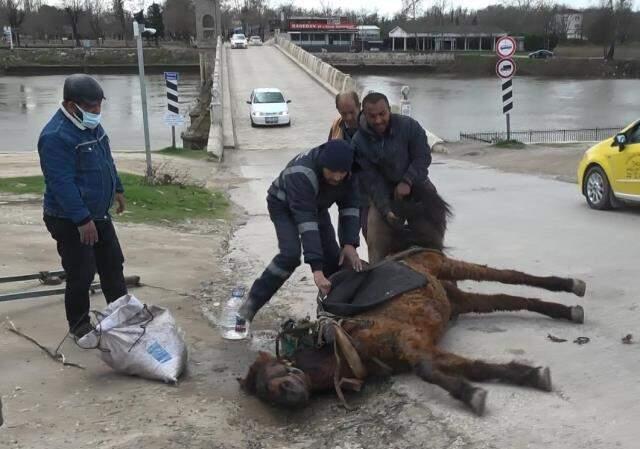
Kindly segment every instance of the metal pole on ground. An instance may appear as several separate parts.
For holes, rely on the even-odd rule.
[[[171,126],[172,136],[172,149],[175,149],[176,147],[175,130],[175,126]]]
[[[511,141],[511,134],[510,136],[511,131],[510,124],[510,115],[508,112],[506,115],[507,139],[507,141]]]
[[[141,97],[141,101],[143,116],[143,123],[145,143],[146,165],[146,177],[151,179],[152,173],[152,166],[150,144],[148,119],[147,108],[147,99],[145,79],[142,40],[142,35],[145,30],[144,23],[140,23],[133,21],[134,35],[137,41],[137,51]]]

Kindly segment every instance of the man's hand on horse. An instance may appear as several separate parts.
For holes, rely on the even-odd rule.
[[[403,229],[404,227],[404,220],[398,217],[393,211],[389,211],[386,215],[386,220],[390,226],[394,229],[398,231]]]
[[[403,181],[403,182],[398,183],[395,189],[394,196],[396,200],[400,200],[407,196],[411,193],[411,186],[407,183]]]
[[[363,269],[362,262],[358,255],[355,247],[351,245],[344,245],[340,255],[339,264],[341,267],[345,263],[359,273]]]
[[[322,271],[314,271],[313,273],[314,281],[323,296],[327,296],[332,287],[331,282],[327,279]]]

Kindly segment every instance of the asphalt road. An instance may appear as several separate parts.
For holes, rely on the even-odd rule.
[[[476,418],[438,388],[409,375],[395,378],[390,390],[415,406],[394,413],[382,426],[402,425],[408,430],[390,447],[423,447],[636,448],[640,432],[636,421],[640,413],[640,380],[640,344],[623,344],[620,339],[631,332],[640,340],[640,299],[638,295],[637,239],[640,214],[633,210],[602,212],[589,211],[575,185],[522,174],[509,174],[460,161],[447,160],[438,155],[431,168],[432,180],[456,212],[447,234],[448,253],[455,258],[534,273],[578,277],[588,282],[585,298],[518,287],[464,283],[462,287],[482,291],[509,292],[571,304],[583,304],[587,316],[583,326],[528,313],[497,313],[490,316],[464,316],[452,325],[441,346],[460,355],[494,361],[523,360],[550,367],[555,391],[548,393],[495,384],[484,386],[489,391],[486,417]],[[292,156],[322,141],[334,116],[332,97],[273,47],[231,51],[232,93],[240,149],[226,154],[228,165],[248,180],[231,197],[248,211],[248,220],[231,241],[229,259],[240,278],[249,285],[276,252],[275,234],[266,214],[265,196],[269,184]],[[250,129],[247,110],[239,103],[258,85],[281,87],[293,101],[294,125],[289,129]],[[308,267],[302,265],[264,312],[265,316],[301,315],[315,311],[315,297]],[[412,428],[422,413],[458,435],[454,439]],[[572,342],[578,337],[589,337],[589,344],[579,345]],[[556,344],[547,338],[548,333],[568,341]]]

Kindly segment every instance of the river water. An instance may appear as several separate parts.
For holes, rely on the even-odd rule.
[[[62,96],[62,91],[65,75],[53,76],[6,77],[0,76],[0,152],[35,151],[40,131],[59,107]],[[99,75],[95,78],[101,83],[106,97],[102,107],[103,124],[110,138],[112,149],[118,151],[144,150],[144,135],[139,80],[137,75]],[[167,107],[166,98],[166,90],[163,75],[149,75],[145,77],[147,94],[151,144],[151,149],[159,149],[171,145],[171,128],[164,124],[164,115]],[[197,95],[199,88],[199,74],[185,74],[180,77],[179,86],[180,114],[185,114],[188,106]],[[180,132],[183,128],[176,128],[177,144],[181,146]]]
[[[640,118],[640,80],[565,80],[525,77],[516,77],[513,82],[514,108],[511,114],[511,130],[569,129],[622,126]],[[455,78],[418,74],[392,75],[383,76],[363,75],[354,76],[364,89],[376,90],[386,94],[393,103],[397,103],[400,97],[400,90],[403,85],[409,85],[412,104],[412,115],[433,133],[446,140],[458,140],[460,132],[502,131],[506,129],[505,118],[502,114],[500,83],[497,78]]]
[[[511,119],[513,130],[566,129],[622,126],[640,117],[640,80],[555,80],[517,76],[514,80],[514,108]],[[440,76],[412,74],[382,76],[356,75],[358,82],[367,89],[377,90],[387,94],[392,102],[397,103],[402,85],[410,85],[413,114],[427,129],[446,140],[457,140],[461,131],[496,131],[505,129],[505,120],[501,113],[500,82],[494,78],[451,78]],[[40,131],[58,107],[62,94],[63,76],[35,76],[31,77],[0,77],[0,152],[35,151]],[[96,77],[104,87],[106,99],[103,109],[103,122],[112,142],[113,149],[119,151],[144,150],[144,142],[138,77],[134,75],[110,75]],[[152,150],[171,145],[171,130],[163,122],[166,106],[166,92],[162,75],[148,75],[147,80],[148,103]],[[198,75],[190,74],[181,77],[179,90],[182,115],[197,94],[199,82]],[[297,120],[314,120],[313,110],[309,112]],[[180,144],[179,134],[182,129],[177,127],[176,133]]]

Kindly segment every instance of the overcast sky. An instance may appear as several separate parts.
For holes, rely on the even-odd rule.
[[[345,7],[347,4],[349,9],[359,10],[362,8],[372,11],[376,11],[381,14],[386,15],[392,15],[396,13],[401,9],[402,0],[302,0],[293,0],[294,4],[301,7],[319,9],[322,4],[328,4],[333,7]],[[491,4],[497,4],[504,3],[500,0],[448,0],[448,4],[454,5],[455,7],[460,6],[470,9],[481,9]],[[574,8],[581,8],[598,5],[598,0],[559,0],[559,2]],[[290,0],[270,0],[270,4],[273,6],[290,3]],[[428,0],[423,0],[424,7],[428,8],[435,2]]]
[[[392,15],[398,12],[401,8],[402,0],[293,0],[294,5],[306,8],[313,8],[320,9],[322,4],[329,5],[334,8],[341,7],[356,10],[365,9],[371,12],[377,12],[383,15]],[[502,0],[447,0],[447,4],[455,7],[460,6],[470,9],[481,9],[491,4],[500,4],[506,2]],[[558,2],[574,8],[583,8],[591,6],[597,6],[600,0],[557,0]],[[139,9],[143,3],[145,8],[155,1],[152,0],[125,0],[128,9]],[[291,0],[267,0],[271,7],[275,7],[282,4],[290,4]],[[44,3],[59,6],[63,0],[44,0]],[[423,7],[428,8],[435,2],[432,0],[423,0]],[[640,0],[632,0],[635,10]],[[163,0],[154,0],[163,3]]]

